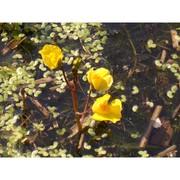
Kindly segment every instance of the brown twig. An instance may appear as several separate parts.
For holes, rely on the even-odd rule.
[[[82,144],[84,140],[84,133],[81,133],[80,136],[78,146],[79,151],[80,150],[82,146]]]
[[[163,107],[159,105],[157,106],[156,107],[151,117],[147,128],[140,142],[139,146],[143,148],[146,147],[147,144],[149,139],[150,134],[153,128],[153,124],[154,122],[159,116],[161,112],[162,108]]]
[[[49,88],[49,90],[54,91],[61,86],[57,85],[55,86],[53,86]]]
[[[35,81],[36,86],[37,84],[46,83],[52,82],[56,79],[53,79],[49,77],[45,78],[41,78],[36,80]]]
[[[177,31],[175,30],[171,30],[171,35],[173,48],[174,48],[178,51],[180,51],[179,40],[178,41],[176,37],[177,35]]]
[[[166,50],[163,50],[161,56],[160,60],[163,64],[164,62],[167,54]]]
[[[26,97],[31,100],[31,101],[40,111],[44,116],[49,117],[50,114],[48,110],[36,99],[29,96]]]
[[[173,113],[172,118],[175,118],[180,109],[180,103],[175,109]]]
[[[2,54],[5,55],[12,50],[19,46],[27,37],[26,36],[24,37],[23,38],[19,40],[13,39],[9,42],[6,44],[6,45],[1,51]]]
[[[156,156],[161,157],[167,156],[167,154],[171,153],[169,152],[174,152],[176,150],[177,146],[175,145],[173,145],[169,147],[163,151],[157,154],[159,155]]]

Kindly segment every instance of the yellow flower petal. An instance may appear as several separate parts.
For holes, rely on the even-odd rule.
[[[91,83],[92,83],[91,79],[92,81],[92,75],[94,74],[94,70],[92,69],[90,69],[87,74],[88,82]]]
[[[110,109],[109,105],[108,104],[108,100],[110,99],[110,95],[109,94],[105,94],[103,97],[97,98],[95,102],[92,107],[93,112],[101,114],[105,114],[109,113]]]
[[[60,67],[58,66],[62,63],[63,55],[61,50],[58,46],[52,45],[45,45],[42,50],[39,51],[39,53],[40,53],[45,64],[47,66],[51,69],[56,69],[54,68]]]
[[[104,91],[108,90],[111,86],[113,82],[113,78],[110,74],[109,70],[108,70],[104,68],[100,68],[96,70],[90,69],[87,74],[88,76],[88,82],[93,85],[94,89]]]
[[[121,101],[118,99],[113,100],[110,104],[109,106],[108,101],[110,99],[110,95],[109,94],[105,94],[105,95],[99,98],[98,97],[92,107],[92,110],[94,114],[90,117],[94,119],[94,120],[101,121],[110,121],[114,123],[115,123],[121,119],[122,115],[121,116],[122,105]]]

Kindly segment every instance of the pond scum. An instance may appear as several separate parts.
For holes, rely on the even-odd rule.
[[[179,71],[180,48],[177,24],[175,29],[170,29],[162,39],[146,39],[143,48],[146,53],[146,57],[139,53],[134,41],[132,34],[128,29],[128,24],[118,24],[118,30],[113,31],[107,30],[112,24],[92,23],[0,23],[0,29],[1,41],[0,46],[1,50],[0,63],[0,157],[7,157],[126,157],[152,157],[165,156],[172,157],[178,155],[180,142],[178,140],[180,127],[179,114],[179,100],[178,102],[180,76]],[[156,122],[149,128],[155,133],[148,136],[149,144],[141,148],[139,144],[150,119]],[[159,104],[163,108],[164,112],[153,120],[151,115]],[[109,59],[111,54],[115,54],[117,49],[118,53],[127,51],[122,59]],[[155,134],[163,132],[162,139],[158,140]],[[163,137],[169,135],[164,141]],[[150,56],[151,62],[147,60]]]

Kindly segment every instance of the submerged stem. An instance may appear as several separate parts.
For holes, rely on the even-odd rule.
[[[129,42],[133,51],[134,57],[134,62],[133,67],[129,74],[128,73],[128,77],[129,79],[130,75],[131,77],[134,72],[136,68],[137,64],[137,54],[136,49],[132,41],[129,31],[125,28],[124,28],[127,34]]]

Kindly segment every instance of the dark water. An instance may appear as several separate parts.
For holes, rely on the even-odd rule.
[[[36,145],[43,147],[51,145],[54,141],[58,141],[61,148],[67,149],[69,153],[75,156],[92,155],[97,156],[97,153],[93,150],[102,146],[107,152],[105,156],[122,157],[134,157],[138,156],[140,138],[144,133],[155,106],[162,105],[163,109],[160,116],[166,116],[171,118],[171,123],[174,130],[174,134],[170,145],[175,144],[178,146],[177,156],[180,156],[179,152],[180,148],[179,128],[180,123],[179,119],[172,119],[172,113],[179,103],[179,89],[173,99],[169,99],[166,95],[166,91],[173,85],[178,83],[177,79],[169,72],[164,73],[156,68],[154,61],[160,58],[163,47],[167,47],[168,51],[166,59],[171,58],[171,54],[175,53],[179,55],[173,48],[171,41],[170,30],[180,27],[180,24],[158,23],[151,24],[147,23],[104,23],[102,28],[108,32],[108,40],[104,48],[103,57],[109,62],[101,65],[109,67],[112,71],[114,79],[114,83],[121,81],[125,87],[125,91],[112,88],[111,94],[113,98],[121,98],[121,95],[125,95],[127,100],[123,105],[122,120],[116,124],[106,123],[99,123],[95,129],[96,134],[100,137],[105,133],[107,133],[108,137],[98,140],[86,133],[84,141],[91,145],[91,150],[82,149],[78,154],[75,147],[77,136],[71,142],[61,143],[71,133],[69,128],[75,124],[75,120],[71,102],[70,93],[67,89],[62,95],[54,91],[52,92],[45,88],[42,93],[37,98],[45,107],[50,106],[56,106],[58,111],[63,113],[54,120],[52,116],[50,119],[43,119],[43,122],[46,126],[45,130],[39,137],[36,142]],[[66,128],[67,132],[62,136],[57,135],[56,130],[58,129],[48,130],[56,119],[60,128]],[[146,150],[149,152],[150,156],[155,156],[162,150],[163,150],[167,147],[155,146],[147,146]],[[37,58],[38,49],[34,46],[30,44],[27,47],[32,54],[24,53],[25,57]],[[145,49],[148,39],[152,39],[159,46],[149,52]],[[28,100],[28,109],[34,110],[34,117],[36,120],[44,118],[34,107],[34,105]],[[78,93],[80,107],[83,108],[86,97],[80,89]],[[169,80],[164,84],[161,82],[157,83],[157,79],[162,76]],[[135,95],[131,94],[133,86],[137,86],[140,93]],[[85,93],[88,89],[86,83],[80,81],[80,84]],[[154,103],[154,107],[151,108],[145,105],[147,99]],[[11,52],[6,56],[0,56],[4,63],[10,56],[12,52]],[[135,66],[135,56],[130,41],[132,42],[136,51],[137,61]],[[34,148],[31,144],[27,144],[24,148],[24,150],[30,149],[33,150]],[[137,104],[139,108],[137,112],[133,112],[131,108]],[[41,72],[36,75],[37,79],[42,77]],[[132,138],[132,133],[139,136],[136,138]],[[131,69],[136,70],[129,76]],[[0,46],[1,50],[4,45],[1,42]],[[170,42],[167,44],[164,42],[166,41]],[[22,50],[20,46],[19,48],[20,52]]]

